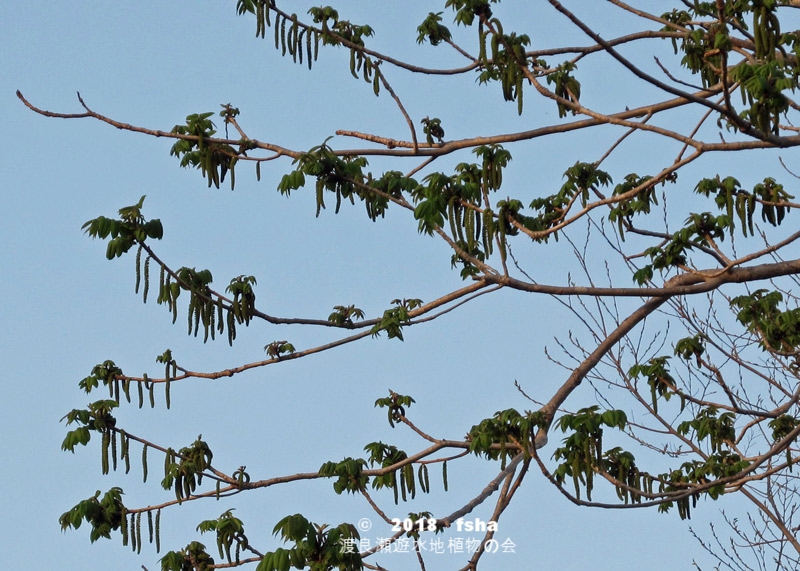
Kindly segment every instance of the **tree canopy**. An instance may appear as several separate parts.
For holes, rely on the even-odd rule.
[[[755,0],[682,1],[665,13],[610,0],[603,9],[620,20],[588,20],[580,2],[539,1],[524,9],[494,0],[446,0],[438,13],[404,8],[417,23],[416,34],[384,39],[351,7],[313,7],[295,14],[287,1],[238,0],[234,8],[254,29],[258,48],[317,73],[326,65],[369,97],[389,101],[378,132],[343,127],[300,148],[284,143],[288,133],[251,134],[247,117],[258,112],[220,101],[221,110],[193,112],[173,128],[136,126],[100,112],[80,95],[77,114],[40,108],[31,94],[16,94],[33,111],[51,118],[95,120],[124,131],[170,140],[169,154],[212,189],[266,186],[289,198],[312,194],[311,214],[423,236],[415,245],[441,260],[434,298],[395,289],[390,279],[379,288],[385,306],[373,308],[371,287],[353,279],[343,300],[319,291],[325,314],[276,313],[256,269],[215,281],[216,270],[186,265],[164,253],[170,221],[151,216],[145,195],[113,216],[98,216],[82,226],[88,236],[105,241],[107,259],[132,258],[137,295],[166,309],[168,323],[182,324],[190,336],[216,347],[255,338],[264,351],[239,362],[198,368],[170,348],[154,356],[159,367],[139,375],[119,359],[100,361],[78,385],[94,401],[67,413],[63,450],[99,447],[102,474],[140,470],[145,484],[160,480],[147,501],[133,505],[116,484],[68,508],[59,519],[62,529],[88,527],[91,540],[115,537],[136,552],[153,543],[163,571],[248,566],[261,571],[409,568],[381,555],[405,545],[423,571],[433,557],[424,544],[448,538],[481,513],[488,523],[460,566],[476,570],[494,552],[510,547],[497,527],[520,489],[536,481],[575,505],[613,509],[652,509],[683,520],[727,494],[744,497],[752,508],[749,523],[730,520],[730,544],[719,527],[698,544],[729,568],[796,567],[800,563],[795,496],[800,428],[800,322],[795,190],[798,176],[788,158],[800,141],[795,95],[800,69],[800,38],[795,1]],[[456,313],[470,325],[458,354],[427,353],[433,362],[516,363],[521,355],[484,348],[525,331],[536,369],[520,369],[516,379],[445,377],[436,380],[457,395],[469,381],[488,389],[499,382],[516,387],[515,398],[489,418],[465,416],[440,434],[414,419],[426,396],[375,387],[374,404],[387,417],[392,443],[370,438],[381,432],[363,416],[361,443],[343,442],[353,452],[331,458],[311,440],[292,444],[306,471],[285,470],[299,463],[274,461],[267,472],[248,470],[248,449],[220,452],[200,435],[192,442],[177,442],[136,420],[135,410],[174,405],[174,387],[188,385],[199,400],[205,383],[229,378],[234,383],[256,372],[387,340],[395,346],[436,322],[446,329]],[[304,514],[270,514],[257,522],[238,517],[234,509],[258,494],[299,493],[310,479],[359,499],[382,529],[380,543],[363,542],[373,531],[360,521],[317,521]],[[172,512],[187,504],[202,504],[197,536],[184,545],[162,545],[161,534]],[[264,434],[301,419],[309,393],[284,393],[284,417],[250,419]],[[235,411],[197,403],[200,423],[240,425]],[[342,397],[323,421],[327,427],[365,414]],[[491,320],[468,319],[494,298],[504,299]],[[492,465],[489,478],[480,470],[454,493],[449,480],[470,475],[479,463]],[[348,276],[347,245],[330,255]],[[314,107],[293,113],[333,113],[321,96]],[[538,532],[533,527],[513,530],[517,544]],[[483,109],[490,99],[506,114],[498,120]],[[540,319],[510,326],[523,311],[533,311]],[[539,15],[556,26],[547,34],[536,24]],[[416,253],[389,251],[385,255],[407,260]],[[293,278],[324,283],[325,274]],[[197,252],[210,246],[200,232]],[[312,87],[336,93],[340,84]]]

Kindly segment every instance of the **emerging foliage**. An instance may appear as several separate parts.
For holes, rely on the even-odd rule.
[[[330,480],[335,494],[362,497],[381,519],[392,525],[381,504],[417,501],[429,509],[410,513],[378,548],[364,548],[358,527],[348,522],[332,527],[296,514],[280,518],[272,531],[283,547],[263,547],[264,530],[248,535],[232,508],[197,525],[197,532],[215,534],[216,551],[195,540],[162,556],[161,571],[201,570],[252,565],[259,571],[384,569],[370,558],[393,544],[412,540],[421,569],[426,569],[420,545],[492,498],[494,519],[500,518],[528,473],[536,470],[566,498],[577,505],[655,510],[688,519],[701,502],[736,493],[753,503],[752,532],[732,521],[733,534],[753,549],[754,567],[796,568],[800,561],[793,473],[800,435],[800,313],[794,172],[741,173],[728,163],[700,162],[705,156],[800,147],[796,93],[800,76],[800,34],[782,30],[796,1],[683,2],[664,14],[648,14],[618,1],[580,10],[639,17],[641,28],[620,30],[610,40],[601,25],[553,0],[540,3],[588,38],[585,45],[548,46],[508,11],[528,9],[495,0],[445,0],[442,11],[418,14],[415,42],[451,52],[459,64],[434,69],[374,50],[377,29],[347,20],[332,6],[313,7],[304,15],[285,12],[281,0],[237,0],[236,13],[255,20],[255,36],[310,70],[323,50],[343,52],[351,75],[396,107],[409,129],[408,140],[346,130],[335,134],[360,141],[352,149],[331,138],[300,151],[249,138],[239,124],[240,109],[223,103],[224,139],[208,112],[190,114],[170,131],[151,131],[121,123],[90,110],[71,116],[28,107],[47,116],[93,118],[123,129],[169,138],[180,166],[198,169],[208,187],[218,188],[242,164],[253,163],[258,181],[262,162],[285,158],[287,171],[274,186],[286,198],[311,188],[317,218],[330,204],[361,203],[370,222],[380,222],[390,210],[422,235],[442,242],[462,280],[431,302],[401,294],[377,310],[361,302],[334,305],[326,318],[266,314],[255,275],[241,274],[216,290],[211,270],[174,264],[159,256],[153,243],[165,237],[161,221],[143,217],[144,197],[112,218],[101,216],[83,224],[87,235],[106,241],[106,258],[135,257],[135,293],[166,307],[174,324],[185,307],[188,334],[206,342],[224,336],[230,345],[246,328],[292,326],[298,338],[270,331],[258,361],[204,373],[186,368],[168,349],[156,357],[158,373],[133,376],[110,359],[98,363],[78,385],[87,394],[105,386],[110,396],[67,413],[63,451],[99,443],[102,474],[131,469],[131,443],[141,447],[142,479],[148,480],[148,454],[164,460],[162,486],[171,499],[134,509],[123,504],[119,486],[81,501],[60,517],[61,529],[90,526],[90,541],[119,534],[123,544],[140,553],[145,534],[160,552],[160,512],[178,505],[309,480]],[[560,379],[528,379],[516,384],[532,411],[509,407],[488,418],[459,419],[462,439],[431,435],[409,417],[414,398],[391,391],[374,402],[386,412],[389,425],[422,439],[416,450],[373,440],[343,459],[326,460],[313,472],[252,477],[244,465],[230,472],[214,466],[211,448],[200,436],[188,446],[162,444],[127,431],[126,403],[155,406],[156,388],[170,409],[173,383],[237,376],[251,369],[278,365],[370,338],[404,339],[419,326],[500,288],[531,295],[540,322],[527,324],[532,335],[553,329],[564,356],[545,355],[565,372]],[[516,103],[519,126],[450,141],[445,133],[464,132],[458,116],[429,96],[410,112],[402,101],[416,85],[394,81],[406,74],[448,81],[464,76],[481,85],[497,84],[504,102]],[[484,356],[483,339],[504,340],[521,305],[501,306],[497,321],[475,323],[456,354],[436,353],[442,362],[516,362],[514,351]],[[448,515],[429,471],[441,470],[443,492],[449,492],[448,471],[465,470],[477,458],[496,465],[497,475]],[[574,131],[580,144],[554,160],[549,143]],[[720,562],[750,568],[739,551],[721,553],[701,543]],[[302,342],[305,329],[333,332],[334,340]],[[659,42],[672,47],[673,60],[649,62]],[[540,155],[557,162],[563,181],[554,183]],[[477,548],[463,569],[476,569],[486,549]],[[598,85],[592,70],[620,79]],[[555,296],[565,317],[543,304]],[[461,392],[465,379],[442,379]],[[642,89],[633,93],[622,84],[632,78]],[[488,529],[481,545],[494,539],[495,529]],[[450,165],[439,158],[459,155]],[[354,413],[336,405],[337,415]]]

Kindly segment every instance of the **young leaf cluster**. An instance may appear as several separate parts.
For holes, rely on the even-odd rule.
[[[495,32],[480,31],[480,53],[479,57],[483,69],[478,78],[479,83],[483,84],[495,81],[500,83],[504,99],[508,101],[516,101],[518,114],[522,115],[523,105],[523,86],[527,79],[526,72],[529,68],[529,63],[525,48],[530,44],[530,37],[525,34],[518,35],[514,32],[504,35],[502,25],[498,19],[491,19],[491,25]],[[487,53],[486,40],[489,39],[490,52]]]
[[[798,79],[791,74],[796,73],[791,69],[787,71],[785,64],[774,59],[761,62],[742,62],[731,70],[730,75],[731,80],[739,83],[743,104],[750,105],[740,113],[741,117],[751,123],[763,133],[771,133],[776,135],[780,134],[780,119],[789,110],[789,100],[784,91],[794,91]]]
[[[681,498],[660,504],[659,511],[666,514],[673,506],[677,506],[678,514],[681,519],[689,519],[691,515],[691,508],[695,508],[699,498],[703,495],[715,500],[725,493],[725,484],[708,485],[715,480],[736,475],[746,469],[751,464],[735,453],[724,450],[718,453],[710,455],[702,461],[696,460],[682,464],[680,468],[659,476],[660,486],[660,493],[683,493]],[[704,486],[704,491],[696,491],[687,493],[691,486]]]
[[[471,428],[467,435],[470,452],[494,461],[500,460],[503,468],[508,460],[519,454],[529,454],[534,447],[534,440],[537,430],[545,426],[544,419],[540,412],[533,412],[527,411],[523,415],[513,408],[498,412],[491,418],[485,419]]]
[[[422,305],[422,300],[418,299],[395,299],[391,302],[396,307],[386,310],[378,323],[372,328],[371,332],[373,336],[377,336],[382,332],[386,332],[388,339],[396,338],[403,342],[404,339],[402,331],[403,326],[410,322],[409,311],[416,309]]]
[[[720,209],[724,209],[728,217],[733,221],[735,216],[740,221],[743,235],[754,235],[753,216],[759,203],[761,205],[761,220],[773,226],[780,225],[791,207],[790,201],[795,197],[785,191],[783,186],[770,177],[765,178],[763,182],[756,184],[751,192],[742,189],[738,180],[732,177],[727,177],[722,180],[717,177],[713,179],[704,179],[699,182],[696,188],[696,192],[706,197],[716,192],[715,202]]]
[[[553,71],[547,75],[547,83],[554,86],[553,91],[558,98],[557,105],[560,118],[566,117],[569,112],[576,114],[577,110],[566,102],[578,104],[580,97],[580,82],[576,79],[572,73],[577,67],[573,62],[568,61],[560,65]]]
[[[214,140],[213,136],[216,132],[214,123],[209,118],[214,115],[213,111],[200,114],[192,114],[186,117],[186,125],[176,125],[171,132],[180,135],[187,135],[192,138],[180,138],[171,149],[170,154],[179,158],[181,167],[190,167],[198,168],[207,179],[209,188],[213,185],[218,189],[229,171],[231,175],[231,190],[235,185],[235,174],[234,169],[238,159],[238,153],[232,146]],[[220,114],[228,120],[229,111],[225,109]]]
[[[332,528],[325,525],[319,525],[309,521],[299,513],[284,518],[277,523],[272,534],[278,536],[285,542],[290,542],[294,544],[290,549],[279,548],[272,552],[266,552],[255,571],[289,571],[290,568],[303,569],[307,567],[313,571],[326,571],[332,569],[343,571],[361,571],[363,568],[358,549],[344,549],[348,544],[352,547],[358,544],[360,536],[356,528],[351,524],[344,523]]]
[[[111,538],[111,532],[119,529],[124,523],[126,515],[126,509],[122,501],[123,492],[121,488],[113,487],[101,498],[99,489],[91,498],[82,501],[70,510],[61,515],[59,519],[62,531],[68,528],[79,529],[84,520],[91,526],[90,539],[92,543],[101,538]]]
[[[87,445],[90,440],[92,430],[105,436],[112,432],[116,424],[116,419],[110,412],[120,404],[114,400],[100,400],[89,404],[86,409],[74,409],[65,415],[61,420],[66,420],[66,425],[79,424],[78,428],[68,432],[62,443],[62,450],[73,452],[76,445]],[[107,458],[107,443],[104,447],[104,458]],[[104,460],[104,467],[108,461]]]
[[[454,176],[434,171],[423,179],[424,184],[418,186],[410,193],[415,203],[414,217],[418,220],[418,232],[432,235],[448,221],[451,235],[458,249],[451,260],[453,266],[460,262],[465,266],[460,275],[465,279],[479,272],[473,260],[483,261],[493,253],[495,241],[504,252],[506,234],[515,234],[518,230],[510,223],[511,218],[522,220],[518,213],[522,203],[510,200],[497,202],[500,211],[497,215],[490,206],[489,195],[502,187],[503,171],[511,160],[511,154],[499,144],[477,146],[473,151],[481,161],[480,163],[459,163],[456,167]]]
[[[198,436],[197,440],[190,446],[181,448],[176,455],[173,449],[168,450],[165,459],[164,471],[165,475],[162,481],[162,486],[165,490],[173,489],[179,503],[193,494],[198,485],[202,484],[203,475],[206,469],[210,467],[213,455],[207,444]]]
[[[751,333],[759,337],[761,346],[766,350],[787,356],[794,356],[794,366],[798,367],[800,351],[800,308],[783,309],[779,308],[783,300],[783,295],[778,291],[770,291],[760,288],[749,295],[738,296],[732,300],[731,305],[738,310],[737,319]]]
[[[421,124],[423,125],[423,132],[426,136],[427,145],[434,145],[434,138],[440,143],[442,143],[445,135],[444,129],[441,125],[441,120],[438,118],[432,118],[426,117],[421,120]]]
[[[293,354],[295,351],[295,347],[290,343],[284,340],[279,341],[274,341],[264,347],[264,349],[267,355],[272,358],[280,359],[283,354]]]
[[[210,571],[216,568],[214,559],[208,554],[204,544],[194,541],[179,551],[171,551],[165,554],[161,561],[161,571]]]
[[[372,488],[377,489],[387,488],[393,491],[395,506],[399,503],[400,496],[404,502],[408,500],[408,494],[413,500],[416,494],[415,474],[412,463],[406,463],[401,467],[374,477],[372,481]],[[377,465],[385,469],[403,462],[408,458],[407,453],[392,445],[388,445],[381,442],[374,442],[365,446],[365,451],[369,452],[369,463],[371,467]],[[425,483],[424,477],[420,473],[424,489]]]
[[[244,532],[244,527],[243,522],[232,514],[232,510],[227,510],[215,520],[208,520],[201,522],[196,529],[202,533],[211,532],[216,532],[216,540],[220,558],[226,559],[228,563],[234,562],[239,563],[241,550],[249,546],[249,542]],[[232,559],[231,552],[231,548],[235,546],[234,555]]]
[[[344,306],[340,305],[334,306],[333,311],[328,317],[328,321],[336,325],[345,327],[354,325],[353,319],[361,320],[365,318],[365,313],[360,309],[351,304],[352,305]]]
[[[388,421],[391,427],[394,427],[396,422],[401,422],[405,415],[405,408],[411,406],[415,401],[411,396],[403,395],[390,391],[390,396],[376,399],[374,406],[380,408],[387,408]]]
[[[458,25],[471,26],[477,15],[479,22],[483,19],[492,18],[491,3],[498,3],[499,0],[447,0],[444,7],[451,8],[456,12],[455,16],[455,20]]]
[[[442,20],[442,12],[435,13],[430,12],[422,24],[419,25],[417,29],[418,32],[417,43],[421,44],[427,40],[431,45],[436,46],[443,42],[447,42],[451,40],[452,36],[448,28],[441,24]]]
[[[319,470],[320,477],[337,478],[333,485],[334,491],[340,495],[345,491],[354,494],[363,490],[369,481],[368,477],[362,474],[363,468],[367,465],[365,460],[348,457],[339,462],[334,462],[330,461],[323,464]]]
[[[107,246],[106,256],[109,260],[120,257],[136,244],[142,244],[147,238],[158,239],[163,238],[163,228],[161,222],[157,219],[146,221],[141,213],[145,195],[134,205],[119,209],[120,219],[110,219],[102,216],[86,222],[81,228],[93,238],[105,239],[110,237]]]
[[[677,389],[677,382],[670,373],[668,365],[669,358],[665,356],[651,358],[647,363],[637,363],[630,368],[628,374],[633,378],[645,377],[650,388],[651,400],[654,412],[658,414],[658,406],[659,400],[669,401],[674,394],[678,394],[681,400],[681,412],[685,407],[685,394]],[[681,346],[681,349],[688,350],[688,348]]]
[[[652,177],[648,176],[640,176],[632,172],[626,176],[623,182],[615,186],[613,193],[614,196],[626,195],[635,189],[639,189],[633,196],[616,202],[609,210],[609,220],[617,225],[617,230],[621,239],[625,241],[625,231],[632,226],[633,217],[642,214],[649,214],[653,205],[658,204],[655,186],[646,184]]]
[[[721,454],[724,449],[732,445],[735,439],[735,415],[731,412],[724,412],[720,413],[716,407],[710,406],[699,410],[694,419],[680,423],[676,428],[679,433],[685,435],[693,432],[697,442],[707,440],[712,453]]]
[[[564,221],[574,203],[578,203],[582,206],[586,206],[591,196],[599,193],[600,187],[607,186],[613,182],[610,174],[598,168],[594,163],[577,162],[573,166],[566,170],[564,175],[566,179],[558,193],[545,197],[536,198],[531,202],[530,207],[539,212],[534,216],[526,216],[521,221],[523,226],[532,232],[541,233],[535,240],[541,242],[547,242],[551,235],[558,240],[558,231],[553,229]]]
[[[304,186],[306,181],[305,176],[316,177],[316,216],[325,208],[324,195],[326,191],[335,194],[336,205],[335,212],[338,213],[344,198],[354,204],[356,196],[364,202],[369,218],[374,221],[384,215],[389,202],[385,193],[374,192],[367,184],[369,177],[364,175],[363,168],[367,166],[367,160],[363,157],[339,157],[325,142],[298,157],[294,162],[297,166],[296,170],[283,176],[278,186],[279,193],[287,196],[293,191]],[[390,184],[387,179],[386,183],[397,193],[404,185]],[[388,174],[392,178],[396,178]]]
[[[580,410],[574,414],[565,414],[555,424],[564,432],[571,431],[570,435],[565,438],[562,446],[556,449],[553,454],[554,460],[561,461],[554,473],[555,478],[561,485],[569,476],[573,480],[576,497],[580,498],[581,487],[585,488],[587,499],[591,500],[595,472],[604,467],[602,439],[603,435],[603,426],[624,430],[627,425],[627,416],[622,410],[608,410],[598,414],[599,407],[595,405]],[[620,460],[620,453],[615,451],[613,458]],[[614,468],[619,469],[619,463]],[[633,461],[632,455],[628,460]]]

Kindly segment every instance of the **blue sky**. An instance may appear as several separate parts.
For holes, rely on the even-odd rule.
[[[158,556],[148,544],[135,556],[116,538],[90,546],[86,528],[61,534],[57,516],[95,491],[121,485],[132,507],[170,499],[157,483],[161,459],[152,453],[150,482],[143,487],[135,460],[131,475],[101,476],[97,442],[73,455],[59,451],[65,429],[59,418],[89,401],[76,385],[99,362],[111,358],[129,374],[158,373],[154,358],[169,347],[180,363],[194,370],[216,370],[262,359],[265,343],[286,338],[300,348],[334,339],[329,332],[257,326],[241,331],[234,347],[185,336],[183,314],[173,327],[166,310],[133,294],[133,257],[105,261],[105,245],[82,234],[82,223],[146,197],[144,214],[162,220],[166,234],[156,250],[170,265],[212,269],[217,287],[239,274],[256,275],[259,306],[273,315],[325,318],[333,306],[354,303],[372,315],[380,314],[394,297],[433,299],[462,285],[444,243],[417,234],[415,222],[404,212],[390,211],[384,221],[369,222],[360,205],[314,217],[313,192],[298,192],[287,200],[274,190],[291,161],[264,164],[260,183],[246,164],[239,168],[236,191],[208,189],[198,172],[180,169],[167,141],[120,131],[92,120],[45,119],[26,109],[13,94],[18,88],[36,106],[58,112],[80,112],[76,90],[95,111],[131,124],[167,131],[190,113],[219,110],[227,102],[241,109],[240,123],[250,136],[300,150],[319,144],[339,128],[407,138],[407,126],[389,96],[373,97],[370,86],[349,77],[346,54],[324,49],[312,72],[275,52],[270,41],[254,39],[254,20],[236,16],[234,2],[107,3],[0,3],[0,94],[6,135],[0,142],[3,202],[0,289],[5,395],[0,401],[3,463],[0,532],[7,540],[3,561],[7,569],[82,569],[97,561],[105,569],[157,569]],[[173,410],[122,408],[118,419],[129,431],[177,449],[201,434],[215,452],[215,466],[230,471],[243,464],[258,478],[316,470],[323,461],[361,455],[363,444],[379,439],[412,449],[424,445],[408,433],[390,429],[372,403],[392,389],[416,398],[411,418],[434,436],[461,439],[473,424],[503,408],[533,408],[513,387],[518,379],[530,394],[545,400],[564,376],[542,353],[574,325],[565,309],[550,300],[503,292],[481,298],[435,322],[409,330],[404,343],[380,338],[231,379],[178,383],[173,389]],[[577,509],[533,471],[500,524],[500,535],[517,543],[517,552],[484,561],[487,569],[572,568],[688,568],[693,560],[709,563],[677,514]],[[196,537],[194,525],[235,506],[254,544],[265,550],[278,546],[270,530],[283,516],[300,511],[314,521],[333,523],[375,516],[361,498],[335,496],[328,481],[253,492],[218,504],[193,502],[162,515],[162,547],[175,550]],[[414,118],[441,117],[449,139],[514,130],[558,121],[555,106],[529,96],[521,118],[495,87],[478,87],[473,77],[435,81],[388,69],[387,74]],[[564,170],[578,160],[595,160],[617,135],[604,130],[511,148],[514,159],[506,178],[509,194],[529,198],[558,187]],[[443,3],[423,2],[390,4],[343,1],[338,7],[342,17],[374,25],[376,47],[428,65],[460,65],[463,61],[443,47],[417,46],[415,28],[428,11],[443,10]],[[505,26],[531,32],[536,46],[585,42],[541,3],[532,3]],[[472,459],[451,468],[451,493],[432,496],[440,513],[451,512],[478,492],[495,473],[496,466]],[[620,148],[607,164],[621,175],[660,167],[673,156],[639,141]],[[519,247],[540,280],[565,283],[569,248],[563,243],[546,248]],[[620,100],[608,100],[603,86],[623,87],[628,80],[617,67],[585,69],[587,100],[606,110],[620,108]],[[708,521],[721,521],[720,509],[739,509],[734,500],[700,504],[692,524],[702,535]],[[455,568],[463,558],[430,555],[429,568]],[[410,170],[415,164],[370,159],[372,169]],[[413,569],[413,560],[389,557],[376,560],[390,569]],[[426,504],[396,507],[383,495],[386,512],[399,517]],[[463,153],[435,163],[441,171],[469,157]],[[778,157],[763,153],[758,168],[776,169]],[[649,93],[627,90],[631,108]],[[586,389],[572,406],[592,403],[593,393]],[[697,168],[705,173],[723,168],[709,159]],[[334,149],[354,144],[337,136]],[[743,177],[753,167],[739,163]],[[487,519],[489,505],[475,513]]]

